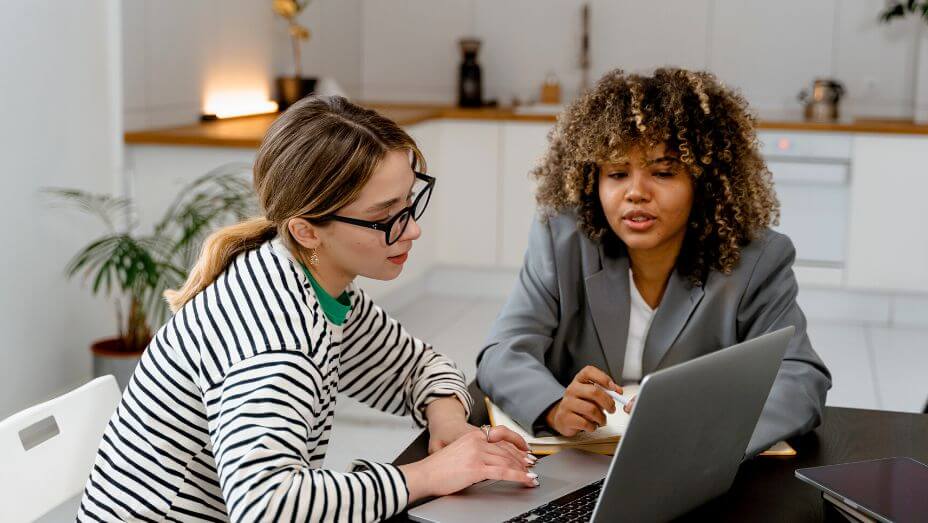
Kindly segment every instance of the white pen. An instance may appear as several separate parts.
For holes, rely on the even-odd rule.
[[[612,390],[607,389],[598,384],[596,385],[604,391],[616,401],[620,403],[624,406],[628,405],[629,399]]]

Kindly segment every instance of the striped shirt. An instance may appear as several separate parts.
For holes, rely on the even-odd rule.
[[[187,303],[156,334],[141,359],[117,409],[106,428],[79,508],[78,521],[280,521],[372,521],[387,518],[405,508],[409,493],[402,473],[393,465],[356,460],[347,474],[322,469],[338,391],[370,406],[396,415],[411,415],[420,426],[425,426],[424,408],[434,398],[451,395],[458,397],[469,412],[471,404],[462,373],[454,363],[405,331],[353,283],[348,290],[353,309],[341,327],[327,321],[312,288],[287,248],[277,239],[237,256],[217,280]]]

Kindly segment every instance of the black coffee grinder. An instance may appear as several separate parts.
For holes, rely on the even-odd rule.
[[[464,38],[459,41],[459,45],[463,55],[463,59],[460,66],[458,92],[458,105],[461,107],[483,107],[481,69],[477,61],[477,53],[481,45],[481,41],[475,38]]]

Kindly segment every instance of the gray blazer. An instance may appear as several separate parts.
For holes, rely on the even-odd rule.
[[[599,242],[592,241],[578,230],[575,215],[563,214],[533,223],[523,267],[478,359],[477,382],[491,399],[526,429],[536,431],[546,410],[564,395],[565,388],[585,365],[593,365],[607,372],[617,383],[621,383],[629,319],[629,261],[626,254],[608,256]],[[740,262],[728,276],[712,270],[702,287],[691,286],[685,278],[674,270],[650,327],[643,351],[642,375],[790,325],[796,328],[746,453],[751,457],[778,441],[810,430],[819,424],[827,391],[831,386],[830,373],[812,348],[806,332],[806,320],[796,301],[798,286],[791,268],[796,252],[788,237],[768,229],[764,235],[743,248]]]

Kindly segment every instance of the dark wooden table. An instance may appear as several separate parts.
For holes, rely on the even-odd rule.
[[[679,521],[823,521],[823,506],[819,491],[795,478],[794,471],[800,468],[896,456],[908,456],[928,464],[928,415],[831,407],[826,407],[822,424],[814,431],[806,435],[789,441],[799,454],[794,457],[759,457],[742,464],[731,489],[725,494],[708,502],[682,517]],[[395,459],[394,464],[404,464],[419,460],[427,456],[428,433],[424,432]],[[482,393],[473,382],[469,389],[475,401],[475,407],[470,419],[471,423],[479,426],[488,420]],[[408,521],[404,514],[390,521]]]

